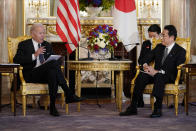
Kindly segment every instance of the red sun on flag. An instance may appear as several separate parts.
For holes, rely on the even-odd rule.
[[[136,9],[135,5],[135,1],[133,0],[123,0],[123,2],[120,1],[122,0],[115,0],[115,5],[116,9],[118,9],[120,11],[127,13],[132,11]]]

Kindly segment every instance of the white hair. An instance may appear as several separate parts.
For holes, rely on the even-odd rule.
[[[43,24],[39,23],[34,23],[30,29],[30,33],[31,33],[38,27],[43,27],[44,28]]]

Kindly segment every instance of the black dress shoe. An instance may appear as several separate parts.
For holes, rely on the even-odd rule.
[[[139,108],[143,108],[144,106],[144,101],[142,100],[143,101],[138,101],[138,103],[137,107]]]
[[[119,115],[121,116],[124,116],[137,115],[137,108],[133,108],[129,106],[126,110],[127,111],[121,112],[120,113]]]
[[[72,95],[71,97],[67,97],[66,100],[67,105],[69,103],[79,102],[85,100],[85,98],[76,96],[77,95]]]
[[[151,115],[150,116],[151,118],[155,118],[163,116],[162,115],[162,110],[160,109],[155,109]]]
[[[50,107],[50,115],[55,116],[60,116],[60,115],[56,108],[54,107]]]

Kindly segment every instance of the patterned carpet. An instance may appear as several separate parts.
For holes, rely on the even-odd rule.
[[[22,116],[21,106],[18,104],[17,111],[17,116],[14,117],[10,110],[9,106],[2,108],[2,112],[0,114],[0,131],[27,131],[25,130],[32,131],[47,131],[51,130],[60,131],[116,131],[129,131],[127,130],[136,131],[143,131],[141,130],[150,131],[172,131],[176,130],[181,131],[185,130],[190,131],[196,130],[196,106],[189,106],[190,111],[188,116],[185,115],[184,108],[181,106],[179,106],[179,115],[176,117],[174,113],[174,109],[168,109],[164,104],[163,111],[163,116],[160,118],[149,118],[151,111],[150,105],[145,105],[145,107],[138,110],[138,115],[132,116],[120,117],[114,103],[101,104],[101,107],[99,107],[95,104],[82,103],[81,108],[81,112],[77,112],[77,104],[69,104],[69,115],[65,115],[65,110],[60,107],[60,105],[56,105],[61,115],[60,117],[53,117],[49,115],[49,111],[41,110],[37,108],[27,108],[27,116],[25,117]],[[123,110],[128,106],[124,104],[123,106]]]

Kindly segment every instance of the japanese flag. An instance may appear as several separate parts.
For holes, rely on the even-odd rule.
[[[137,23],[136,12],[135,0],[115,0],[114,17],[114,28],[117,29],[120,40],[122,41],[127,51],[128,52],[134,48],[139,41],[139,35],[137,27]]]

